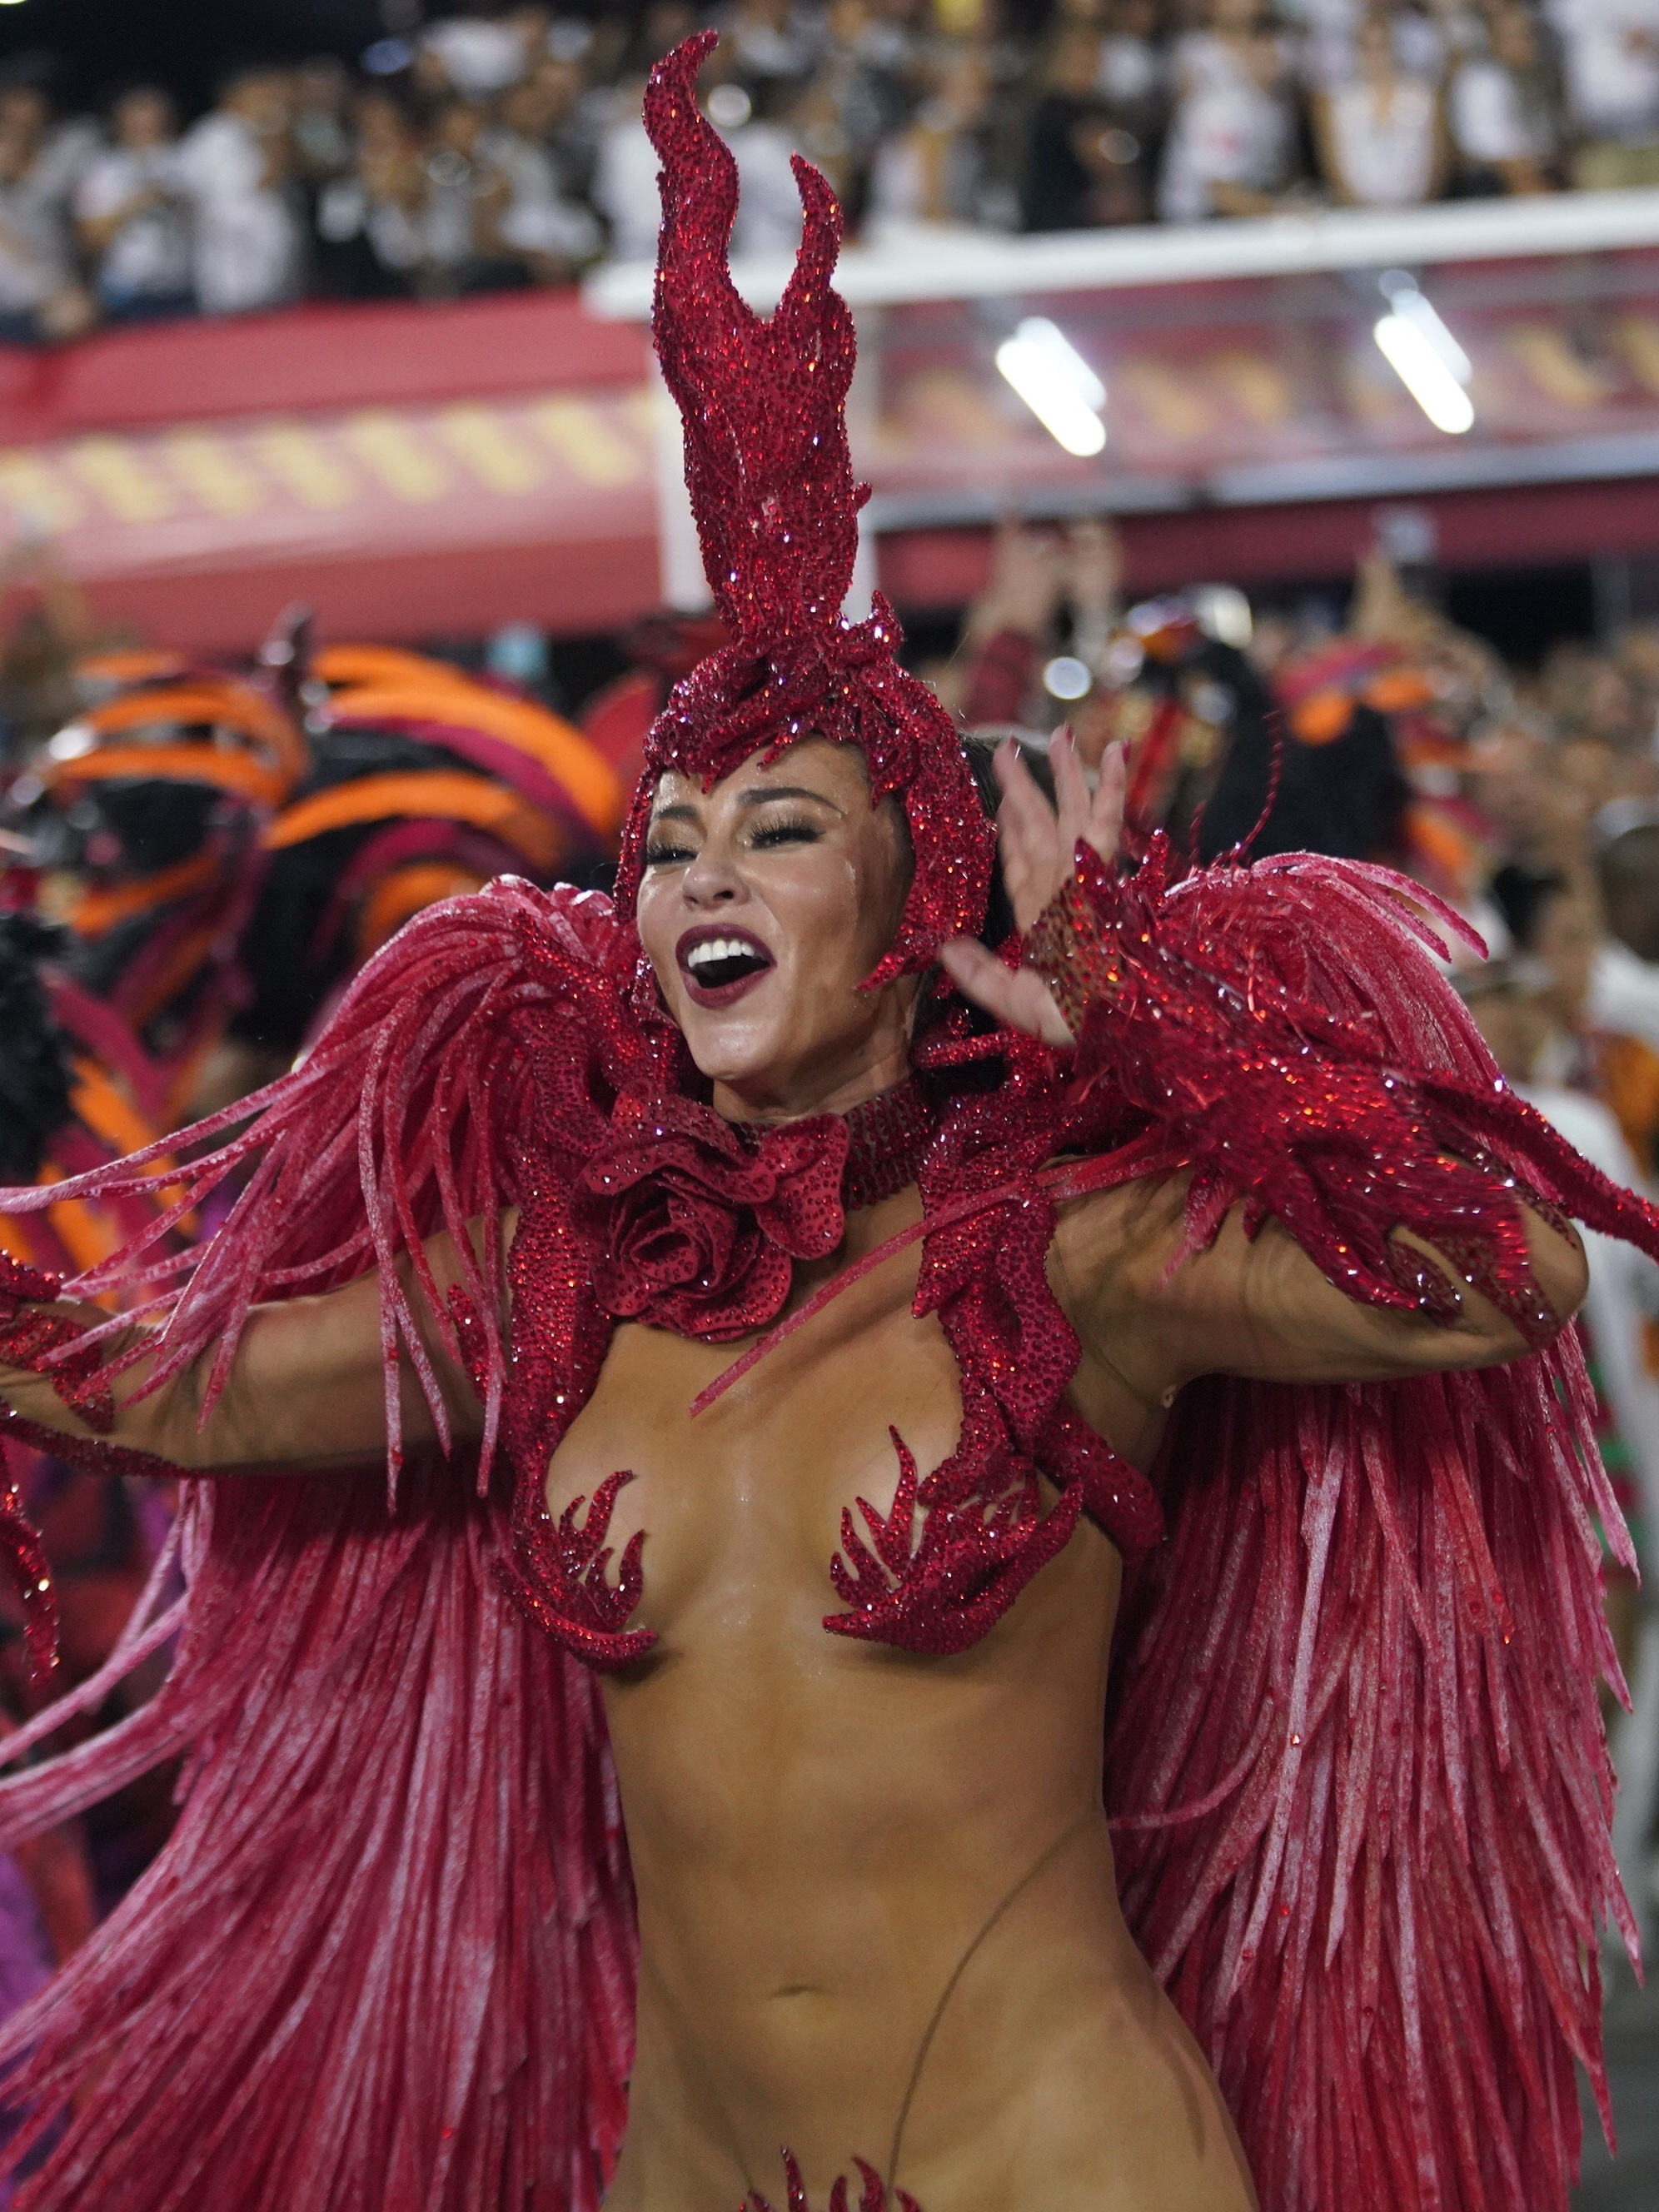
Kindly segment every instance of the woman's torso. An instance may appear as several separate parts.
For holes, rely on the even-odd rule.
[[[1292,132],[1292,117],[1282,80],[1288,61],[1276,41],[1256,40],[1246,51],[1212,33],[1197,32],[1181,40],[1176,53],[1179,89],[1165,155],[1162,191],[1165,216],[1173,220],[1194,220],[1210,213],[1209,185],[1224,181],[1263,191],[1275,190],[1285,181]]]
[[[1401,76],[1384,87],[1360,79],[1340,86],[1330,94],[1332,137],[1343,184],[1354,199],[1366,204],[1415,204],[1426,197],[1432,179],[1437,105],[1433,86],[1415,78]]]
[[[823,1616],[840,1609],[827,1571],[843,1508],[890,1506],[900,1468],[890,1423],[927,1472],[952,1449],[962,1413],[955,1361],[936,1319],[914,1319],[915,1247],[848,1290],[694,1422],[690,1401],[739,1352],[635,1327],[618,1329],[595,1393],[554,1456],[548,1492],[555,1514],[621,1467],[635,1474],[617,1498],[611,1542],[645,1529],[645,1596],[633,1623],[657,1632],[654,1650],[605,1692],[641,1908],[640,2044],[615,2212],[724,2212],[750,2188],[782,2201],[781,2144],[801,2158],[815,2208],[859,2154],[919,2196],[926,2212],[1217,2212],[1249,2201],[1218,2096],[1179,2021],[1136,1954],[1118,1911],[1100,1793],[1102,1711],[1120,1568],[1113,1546],[1088,1523],[982,1641],[953,1658],[926,1657],[825,1633]],[[843,1261],[915,1216],[915,1191],[854,1218]]]

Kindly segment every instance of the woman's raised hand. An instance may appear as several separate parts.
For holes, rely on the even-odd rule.
[[[1105,861],[1115,856],[1121,834],[1126,781],[1121,745],[1111,747],[1103,757],[1094,793],[1089,792],[1069,730],[1061,730],[1053,738],[1048,755],[1058,806],[1049,805],[1012,738],[998,749],[994,767],[1003,794],[999,817],[999,838],[1004,879],[1019,932],[1027,933],[1073,870],[1078,842],[1086,842]]]
[[[1027,932],[1074,870],[1075,848],[1080,839],[1109,862],[1115,854],[1121,828],[1126,780],[1123,748],[1114,744],[1103,757],[1096,789],[1089,793],[1068,731],[1056,734],[1048,750],[1058,805],[1049,805],[1011,739],[1000,748],[994,765],[1003,793],[998,824],[1001,865],[1018,929]],[[1070,1042],[1070,1032],[1043,981],[1033,970],[1012,971],[977,941],[959,938],[942,947],[941,961],[961,990],[1000,1021],[1056,1044]]]

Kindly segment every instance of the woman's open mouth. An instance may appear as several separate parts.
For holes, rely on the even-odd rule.
[[[772,957],[760,940],[744,929],[705,926],[684,933],[676,946],[676,959],[690,998],[699,1006],[717,1010],[734,1003],[775,966]]]

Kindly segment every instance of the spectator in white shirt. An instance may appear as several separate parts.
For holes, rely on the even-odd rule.
[[[651,0],[629,46],[626,66],[606,101],[596,94],[594,103],[607,111],[595,134],[595,158],[589,197],[609,228],[609,258],[623,261],[655,259],[660,214],[657,179],[659,163],[641,118],[647,73],[659,59],[696,30],[698,16],[687,0]],[[704,94],[730,66],[730,50],[718,49],[701,76]]]
[[[602,121],[595,102],[596,86],[592,85],[580,58],[549,53],[538,61],[526,82],[534,88],[540,117],[538,137],[550,155],[560,191],[568,198],[584,198],[591,181]]]
[[[830,179],[853,222],[864,207],[872,165],[895,138],[902,135],[916,105],[922,64],[907,27],[890,15],[876,14],[870,0],[830,0],[823,15],[821,42],[801,122],[803,151]]]
[[[1349,205],[1413,205],[1437,196],[1446,165],[1438,93],[1433,81],[1400,69],[1391,22],[1384,15],[1365,16],[1356,34],[1351,72],[1313,98],[1313,116],[1323,173],[1336,198]]]
[[[87,168],[75,195],[74,210],[79,240],[104,314],[112,321],[131,321],[190,312],[195,305],[191,280],[191,211],[179,168],[174,109],[169,94],[155,87],[138,86],[120,94],[111,111],[112,143]]]
[[[1296,118],[1291,50],[1287,41],[1271,28],[1262,0],[1210,0],[1209,28],[1184,35],[1175,46],[1176,100],[1160,185],[1160,211],[1166,220],[1189,222],[1213,215],[1247,216],[1271,213],[1295,178]]]
[[[299,295],[303,271],[301,230],[288,196],[291,93],[283,71],[259,66],[242,71],[227,82],[216,109],[191,129],[179,149],[179,172],[194,208],[194,282],[198,307],[207,315],[252,312],[284,305]]]
[[[451,297],[526,281],[522,264],[502,251],[498,233],[499,219],[510,197],[510,184],[489,152],[489,111],[477,101],[453,99],[447,103],[434,120],[422,163],[427,186],[421,219],[422,247],[420,288],[428,297]]]
[[[719,18],[723,41],[729,46],[738,75],[751,83],[776,80],[799,82],[805,77],[817,58],[818,39],[792,0],[736,0]]]
[[[325,181],[317,194],[313,246],[313,279],[319,292],[330,298],[377,299],[411,296],[423,248],[422,222],[426,191],[420,141],[411,122],[397,100],[386,91],[370,88],[355,102],[350,163],[345,173]]]
[[[1460,982],[1477,1024],[1505,1077],[1560,1133],[1616,1184],[1642,1192],[1641,1174],[1615,1119],[1601,1099],[1544,1070],[1549,1050],[1550,1009],[1526,972],[1536,963],[1499,961],[1473,971]],[[1589,1292],[1580,1320],[1617,1434],[1629,1451],[1644,1519],[1659,1510],[1659,1395],[1644,1355],[1644,1323],[1659,1290],[1652,1261],[1610,1238],[1586,1231],[1583,1238],[1589,1273]]]
[[[724,128],[736,160],[739,183],[738,205],[733,232],[733,251],[739,255],[794,254],[801,236],[802,210],[791,161],[800,143],[799,112],[806,88],[793,80],[779,77],[760,82],[755,93],[750,120]]]
[[[1659,184],[1659,9],[1651,0],[1549,0],[1548,15],[1563,47],[1569,119],[1579,146],[1573,164],[1573,182],[1582,189],[1611,189]]]
[[[95,120],[86,115],[55,121],[50,100],[39,83],[22,78],[0,87],[0,125],[18,125],[34,148],[28,171],[28,190],[62,227],[67,241],[72,198],[83,173],[102,147],[102,135]]]
[[[320,182],[343,173],[350,161],[349,117],[353,80],[343,64],[335,55],[313,56],[298,65],[291,75],[292,106],[291,141],[295,164],[301,176]]]
[[[872,173],[868,221],[871,230],[917,223],[972,225],[985,228],[1010,228],[1017,210],[1006,204],[991,170],[987,138],[994,87],[988,56],[977,46],[964,46],[942,53],[934,64],[933,93],[908,130],[888,140],[878,155]]]
[[[1534,22],[1522,6],[1506,3],[1494,8],[1488,19],[1489,49],[1466,58],[1452,75],[1449,100],[1449,129],[1467,190],[1483,192],[1534,194],[1550,190],[1554,181],[1557,144],[1553,88]]]
[[[59,209],[40,189],[40,137],[29,118],[0,112],[0,340],[27,343],[51,342],[79,336],[96,321],[96,303],[76,278]]]
[[[1591,1013],[1602,1029],[1636,1036],[1659,1052],[1659,823],[1647,822],[1629,828],[1606,845],[1599,858],[1600,884],[1611,934],[1598,955],[1591,988]]]
[[[526,77],[501,98],[497,122],[482,135],[481,153],[506,182],[506,196],[493,218],[495,239],[504,254],[520,257],[532,280],[539,283],[567,282],[598,255],[603,241],[599,226],[592,210],[566,191],[548,137],[560,118],[557,107],[566,88],[550,70]]]
[[[1158,151],[1168,123],[1170,93],[1170,60],[1159,40],[1160,23],[1158,0],[1115,0],[1099,49],[1097,88],[1115,121],[1139,137],[1150,154]]]
[[[1462,0],[1443,0],[1440,7],[1396,5],[1388,11],[1395,58],[1403,72],[1438,82],[1443,78],[1449,53],[1454,50],[1458,31]]]
[[[608,226],[610,258],[623,261],[648,261],[655,257],[660,217],[657,178],[659,164],[640,115],[645,81],[641,77],[621,87],[613,115],[600,137],[592,191],[594,204]]]

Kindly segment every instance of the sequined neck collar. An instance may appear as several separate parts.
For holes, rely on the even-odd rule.
[[[921,1163],[937,1127],[939,1115],[926,1101],[914,1076],[908,1076],[890,1089],[860,1103],[840,1117],[848,1130],[848,1147],[842,1182],[842,1204],[846,1212],[861,1209],[895,1195],[915,1181]],[[735,1126],[749,1136],[758,1136],[764,1128],[780,1126],[738,1121]]]
[[[915,1181],[923,1157],[937,1127],[938,1115],[923,1097],[915,1078],[908,1075],[899,1085],[855,1106],[843,1117],[850,1141],[842,1181],[842,1206],[849,1212],[895,1195]]]

